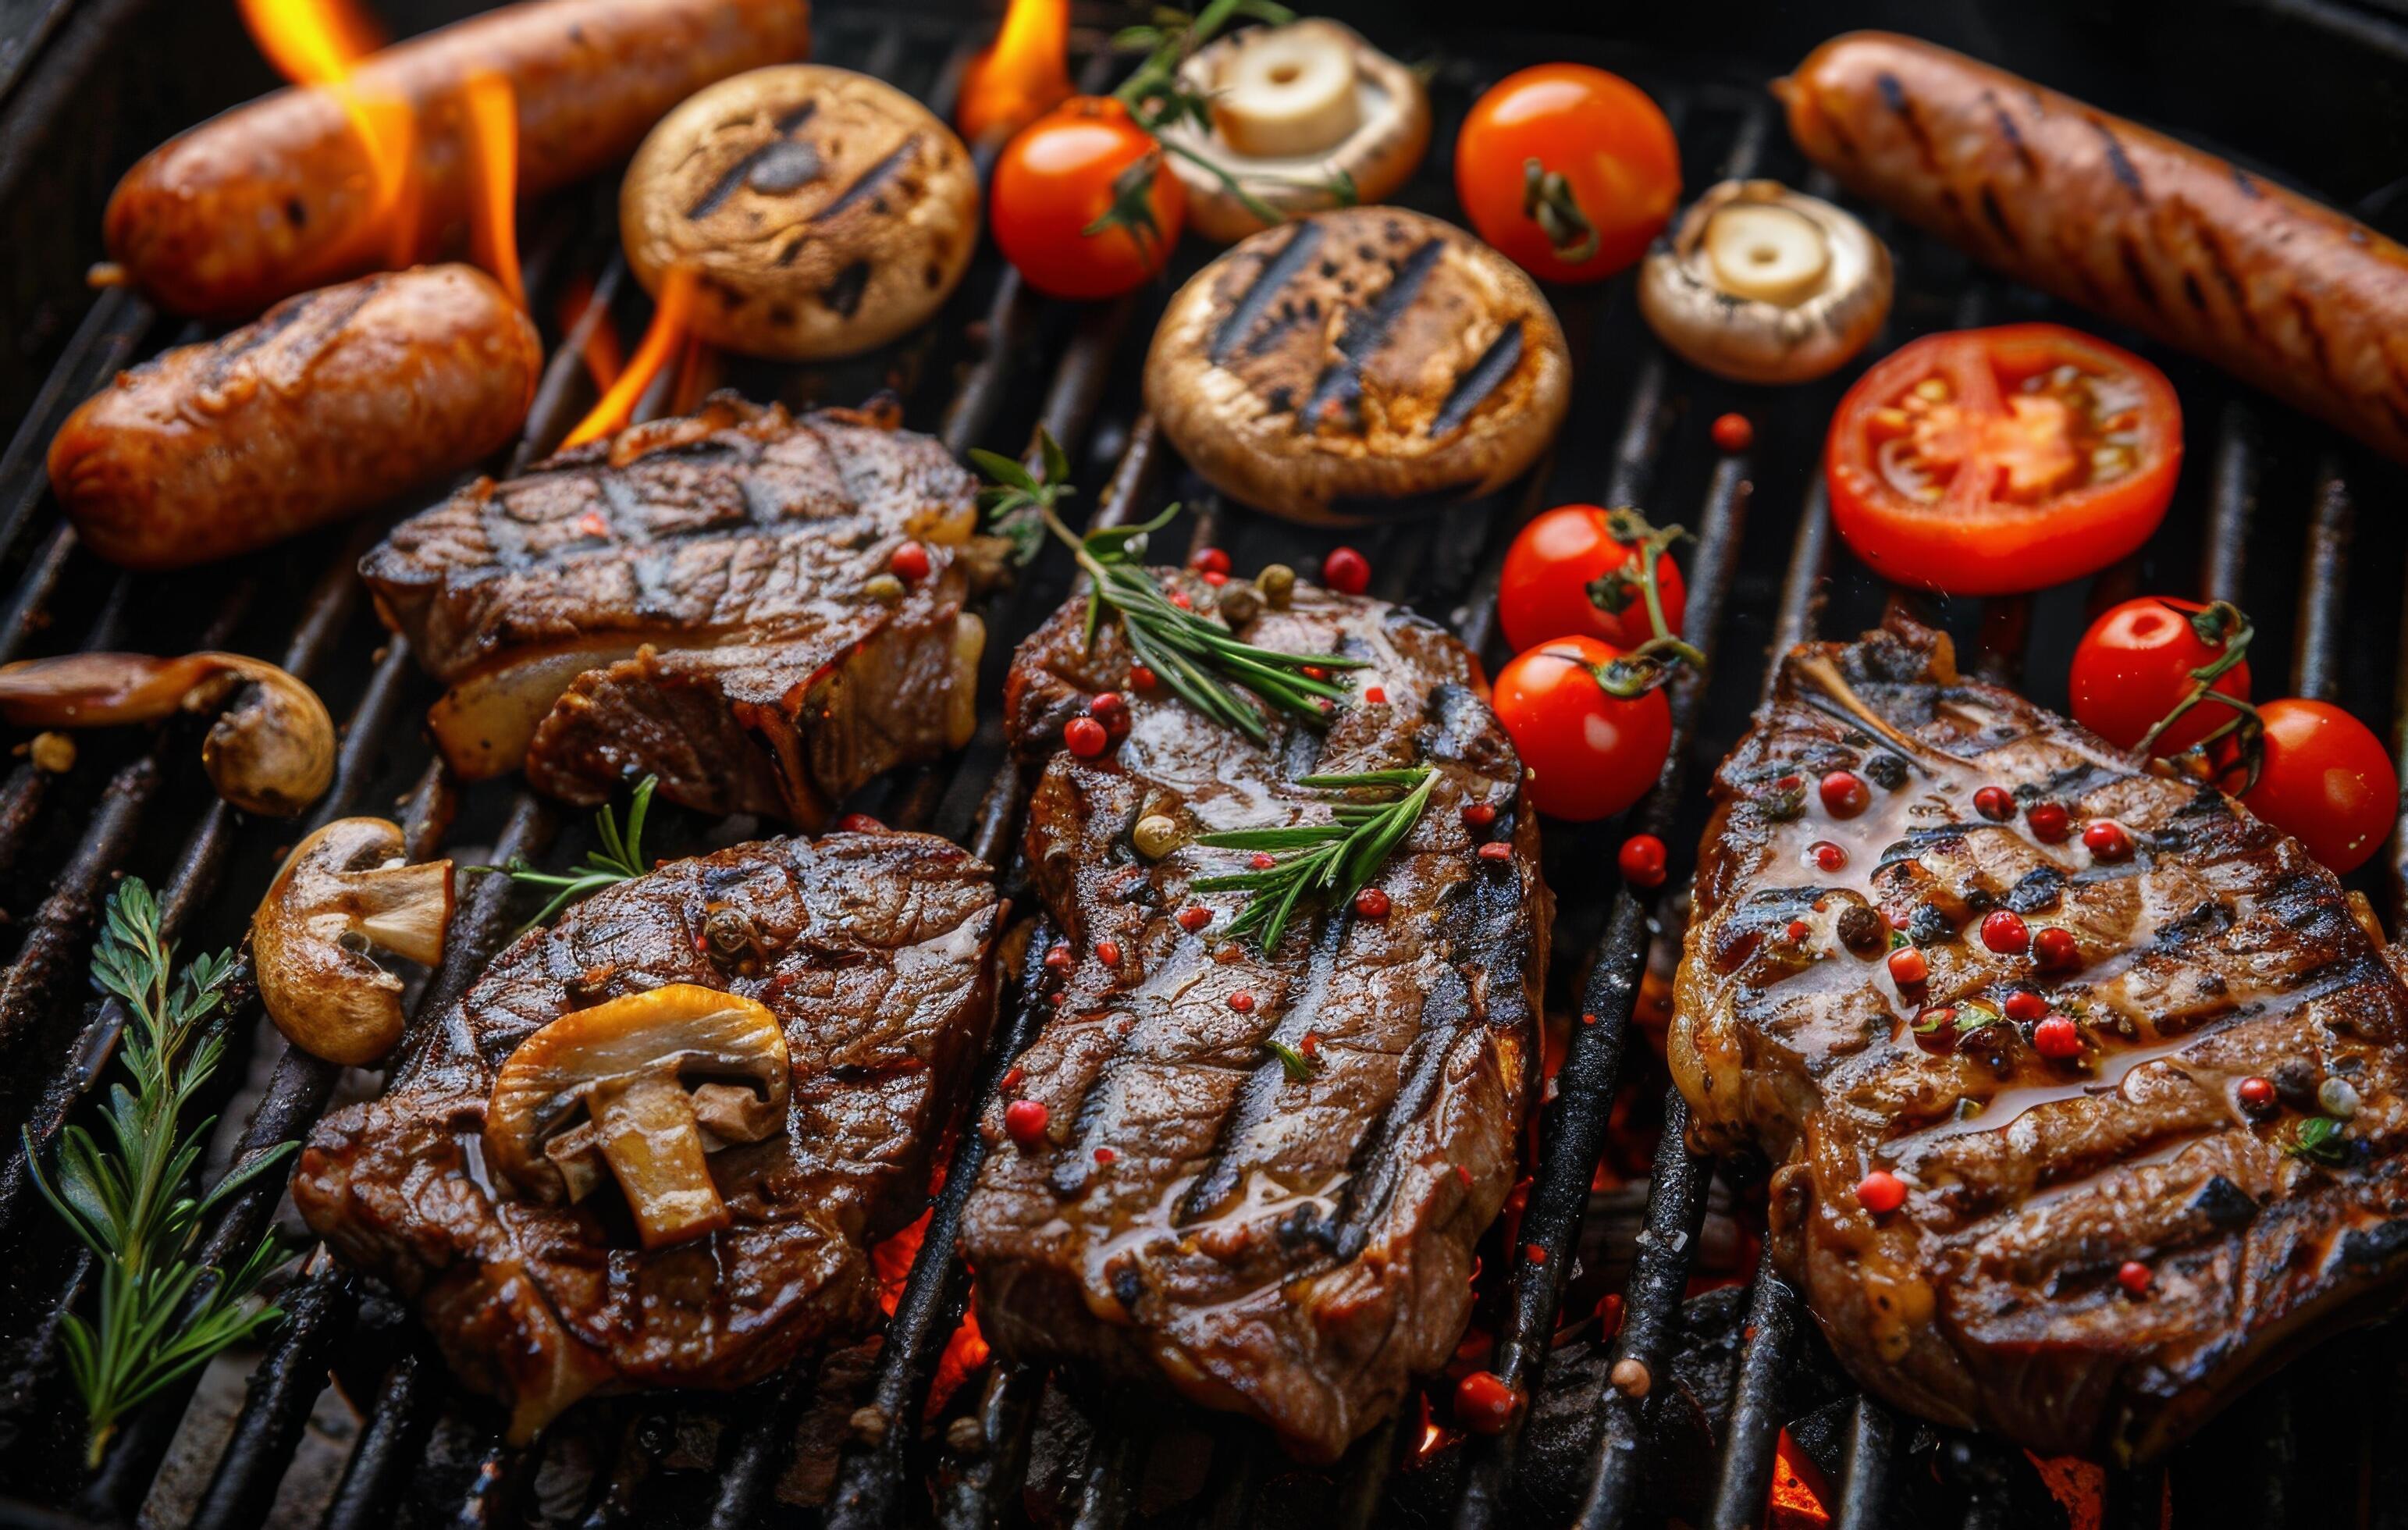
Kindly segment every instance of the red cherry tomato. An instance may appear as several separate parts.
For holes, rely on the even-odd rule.
[[[1558,636],[1586,636],[1624,649],[1632,649],[1655,636],[1640,585],[1639,542],[1615,536],[1610,510],[1592,505],[1573,504],[1550,509],[1532,520],[1510,545],[1498,589],[1499,617],[1509,644],[1518,652]],[[1668,553],[1657,558],[1656,574],[1668,627],[1678,635],[1684,618],[1685,588],[1678,567]],[[1614,572],[1623,576],[1617,586],[1622,608],[1611,611],[1598,604],[1598,597],[1616,598],[1616,593],[1597,583]]]
[[[1137,124],[1121,102],[1106,97],[1078,96],[1037,120],[1011,139],[996,164],[991,184],[991,222],[997,245],[1031,285],[1054,296],[1081,299],[1111,297],[1132,290],[1160,272],[1182,231],[1184,193],[1154,138]],[[1151,228],[1118,222],[1097,226],[1119,205],[1133,217],[1151,217]]]
[[[2306,699],[2281,699],[2258,708],[2264,727],[2264,755],[2258,781],[2241,799],[2251,811],[2300,841],[2312,854],[2337,873],[2345,873],[2364,863],[2386,841],[2400,808],[2399,781],[2392,763],[2381,741],[2363,723],[2335,706]]]
[[[1550,640],[1515,657],[1498,673],[1493,690],[1495,709],[1530,773],[1526,792],[1540,812],[1561,819],[1587,822],[1620,812],[1639,800],[1657,779],[1670,747],[1670,709],[1660,690],[1625,700],[1604,691],[1595,670],[1621,655],[1622,651],[1588,636],[1569,636]]]
[[[2207,641],[2197,631],[2192,619],[2207,608],[2196,602],[2152,596],[2128,600],[2105,612],[2092,624],[2077,647],[2070,673],[2071,709],[2076,720],[2112,744],[2130,750],[2193,689],[2192,671],[2210,665],[2224,653],[2224,640]],[[2219,703],[2205,699],[2178,719],[2157,741],[2152,751],[2161,757],[2178,754],[2233,720],[2237,714]],[[2249,693],[2250,674],[2244,659],[2214,681],[2214,691],[2246,700]]]
[[[1665,225],[1680,198],[1681,176],[1678,148],[1666,116],[1645,93],[1618,76],[1586,65],[1562,63],[1539,65],[1507,77],[1480,98],[1467,118],[1455,146],[1455,175],[1459,202],[1483,238],[1541,279],[1570,282],[1597,281],[1634,264]],[[1534,176],[1541,194],[1536,208],[1529,207]]]
[[[2180,409],[2172,386],[2157,368],[2127,351],[2060,325],[2034,323],[1931,335],[1908,345],[1871,367],[1843,397],[1831,425],[1825,462],[1834,524],[1858,556],[1888,579],[1962,595],[2028,592],[2094,572],[2139,548],[2161,521],[2178,476],[2182,448]]]

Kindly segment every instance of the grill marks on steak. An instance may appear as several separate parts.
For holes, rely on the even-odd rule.
[[[975,483],[937,442],[853,411],[822,410],[800,418],[718,394],[696,416],[632,428],[502,483],[483,479],[397,527],[361,565],[381,613],[449,688],[429,719],[452,766],[473,779],[524,765],[537,787],[571,802],[599,803],[624,780],[656,771],[667,797],[710,812],[758,811],[815,827],[848,793],[880,772],[961,745],[974,727],[973,682],[984,628],[964,606],[992,565],[975,534]],[[897,546],[915,538],[929,551],[930,572],[889,600],[874,592]]]
[[[600,893],[511,946],[441,1022],[424,1064],[386,1097],[335,1113],[314,1130],[297,1166],[293,1194],[308,1223],[351,1264],[384,1278],[414,1302],[458,1373],[513,1407],[513,1434],[523,1440],[582,1394],[626,1384],[735,1388],[780,1368],[806,1345],[865,1332],[880,1311],[867,1248],[919,1215],[934,1154],[960,1104],[993,1013],[987,958],[998,914],[989,869],[946,840],[911,833],[766,840],[673,864]],[[575,1207],[538,1205],[486,1170],[478,1134],[496,1071],[527,1036],[566,1013],[673,982],[697,983],[758,999],[781,1021],[794,1064],[786,1129],[759,1143],[728,1145],[707,1161],[735,1227],[695,1243],[642,1251],[613,1183]],[[720,908],[740,912],[759,937],[757,971],[732,976],[700,948],[705,917]]]
[[[1860,1383],[1931,1419],[1996,1429],[2038,1451],[2152,1455],[2180,1437],[2297,1342],[2393,1304],[2408,1233],[2408,990],[2367,908],[2297,844],[2208,787],[2151,773],[2073,725],[2004,691],[1958,679],[1946,637],[1906,624],[1853,644],[1808,645],[1786,657],[1774,697],[1719,772],[1678,991],[1670,1057],[1702,1145],[1761,1147],[1777,1164],[1770,1210],[1775,1255]],[[1955,1051],[1933,1054],[1911,1028],[1928,1007],[2004,1002],[2018,988],[2081,1020],[2088,1046],[2074,1063],[2043,1060],[2016,1022],[1953,1031]],[[1979,939],[1982,914],[2003,906],[2076,937],[2079,966],[2051,973]],[[2361,1100],[2337,1165],[2286,1152],[2327,1077],[2348,1080]],[[2055,846],[1975,811],[1973,793],[1993,783],[2068,808],[2078,832]],[[1834,822],[1813,785],[1833,767],[1899,781],[1856,820]],[[1928,983],[1901,993],[1884,961],[1892,931],[1912,931],[1929,965]],[[2099,818],[2121,822],[2139,847],[2130,860],[2101,863],[2082,847],[2079,825]],[[1876,1218],[1857,1205],[1856,1183],[1877,1166],[1906,1182],[1905,1207]],[[2274,1080],[2284,1103],[2265,1121],[2242,1108],[2236,1087],[2253,1075]],[[1818,873],[1808,846],[1828,838],[1849,853],[1840,874]],[[2152,1283],[2135,1298],[2115,1279],[2127,1259],[2146,1265]],[[1805,785],[1802,811],[1779,783],[1792,774]]]
[[[1368,658],[1354,683],[1384,687],[1387,704],[1343,708],[1325,736],[1277,719],[1267,749],[1210,722],[1161,688],[1134,693],[1119,630],[1108,623],[1092,654],[1082,643],[1083,602],[1072,602],[1021,647],[1006,687],[1013,746],[1037,769],[1025,845],[1036,890],[1075,963],[1050,996],[1051,1017],[1020,1062],[1016,1096],[1047,1106],[1044,1138],[1026,1148],[1007,1137],[1000,1100],[982,1126],[996,1146],[968,1203],[961,1244],[978,1277],[982,1331],[1006,1355],[1083,1360],[1267,1422],[1297,1454],[1326,1461],[1398,1404],[1411,1378],[1442,1366],[1468,1319],[1472,1247],[1511,1188],[1523,1117],[1548,926],[1533,823],[1512,811],[1521,769],[1509,741],[1475,692],[1470,656],[1440,629],[1383,603],[1299,589],[1292,610],[1262,615],[1245,635],[1264,646]],[[1190,833],[1319,821],[1327,809],[1296,777],[1409,765],[1426,758],[1440,770],[1427,811],[1376,881],[1393,900],[1387,919],[1298,918],[1275,955],[1219,938],[1241,895],[1189,893],[1194,878],[1243,866],[1245,853],[1187,844],[1155,863],[1135,852],[1129,831],[1148,812],[1173,815]],[[1111,754],[1082,761],[1060,750],[1061,726],[1104,690],[1126,697],[1130,727]],[[1491,802],[1518,855],[1504,865],[1479,860],[1460,808]],[[1268,1040],[1315,1054],[1312,1077],[1291,1080]],[[1176,916],[1194,904],[1213,910],[1213,927],[1191,933]],[[1190,576],[1163,576],[1199,599],[1210,592]]]

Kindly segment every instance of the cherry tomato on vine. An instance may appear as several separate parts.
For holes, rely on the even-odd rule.
[[[1154,137],[1134,121],[1122,102],[1107,97],[1076,96],[1034,122],[1010,141],[996,164],[991,183],[991,223],[997,246],[1032,286],[1055,297],[1100,299],[1131,291],[1160,272],[1179,236],[1184,215],[1184,193]]]
[[[1825,463],[1834,524],[1858,556],[1887,579],[1960,594],[2025,593],[2097,571],[2139,548],[2160,522],[2174,488],[2182,452],[2181,413],[2173,390],[2161,372],[2137,356],[2061,325],[2030,323],[1932,335],[1911,343],[1869,369],[1842,399],[1830,428]]]
[[[2258,709],[2264,729],[2262,763],[2257,781],[2240,799],[2252,812],[2300,841],[2315,857],[2337,873],[2345,873],[2364,863],[2386,841],[2400,808],[2399,779],[2387,752],[2372,730],[2340,708],[2314,700],[2288,698],[2267,703]]]
[[[2195,689],[2192,672],[2211,666],[2227,653],[2226,639],[2237,629],[2238,612],[2170,597],[2151,596],[2125,601],[2097,618],[2079,643],[2070,671],[2071,708],[2075,720],[2118,748],[2131,749]],[[2152,746],[2154,754],[2172,757],[2238,718],[2235,709],[2204,699],[2172,723]],[[2251,672],[2244,658],[2214,680],[2212,690],[2247,700]],[[2210,629],[2226,629],[2211,643],[2198,630],[2203,612]]]
[[[1532,520],[1513,540],[1504,563],[1498,589],[1499,618],[1508,642],[1517,652],[1557,636],[1586,636],[1628,650],[1655,636],[1643,597],[1638,539],[1615,536],[1612,511],[1593,505],[1574,504],[1552,508]],[[1685,588],[1677,565],[1669,554],[1658,554],[1656,566],[1659,595],[1670,632],[1680,633],[1684,614]]]
[[[1541,813],[1561,819],[1585,822],[1616,814],[1639,800],[1657,779],[1671,740],[1669,707],[1660,689],[1627,700],[1609,694],[1599,680],[1598,668],[1622,656],[1622,651],[1585,636],[1554,638],[1515,657],[1499,671],[1493,688],[1493,705],[1528,772],[1526,793]]]
[[[1627,79],[1585,64],[1541,64],[1507,77],[1480,98],[1468,116],[1455,146],[1455,175],[1459,202],[1480,236],[1541,279],[1570,282],[1597,281],[1634,264],[1668,222],[1680,198],[1681,178],[1678,149],[1670,123],[1653,100]]]

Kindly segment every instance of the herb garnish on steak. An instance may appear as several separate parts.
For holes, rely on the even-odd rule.
[[[1007,684],[1007,721],[1016,751],[1038,772],[1025,846],[1036,890],[1063,944],[1044,994],[1051,1015],[982,1126],[995,1144],[966,1208],[962,1247],[977,1276],[982,1330],[1006,1356],[1082,1360],[1266,1422],[1297,1455],[1326,1461],[1398,1404],[1412,1378],[1441,1368],[1469,1318],[1472,1250],[1511,1188],[1529,1085],[1547,924],[1534,822],[1517,808],[1520,762],[1477,691],[1471,657],[1450,634],[1388,604],[1297,586],[1288,608],[1261,610],[1241,635],[1267,649],[1340,653],[1364,665],[1346,678],[1354,697],[1322,727],[1265,709],[1265,744],[1211,720],[1160,685],[1132,686],[1132,656],[1119,622],[1086,640],[1084,602],[1073,600],[1020,649]],[[1427,804],[1367,889],[1382,898],[1295,916],[1274,951],[1227,933],[1253,893],[1199,889],[1201,878],[1246,870],[1256,852],[1201,845],[1200,835],[1328,822],[1330,803],[1300,778],[1410,769],[1432,768]],[[1111,745],[1087,758],[1061,747],[1067,727],[1109,717]],[[1202,608],[1213,589],[1198,576],[1155,570],[1160,586]],[[1150,832],[1139,849],[1138,824],[1168,818],[1176,835]],[[1500,809],[1483,828],[1466,822],[1475,803]],[[1475,853],[1491,840],[1514,851],[1500,862]]]
[[[2149,1456],[2180,1438],[2264,1368],[2316,1334],[2398,1305],[2408,1235],[2408,989],[2365,904],[2295,843],[2208,786],[2162,775],[2007,691],[1958,678],[1946,636],[1904,623],[1855,643],[1805,645],[1784,659],[1773,697],[1718,773],[1676,999],[1670,1059],[1704,1146],[1755,1145],[1776,1163],[1770,1210],[1773,1252],[1859,1383],[1926,1418],[1995,1429],[2039,1451]]]

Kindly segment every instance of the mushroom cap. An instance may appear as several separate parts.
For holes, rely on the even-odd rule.
[[[1213,487],[1247,504],[1305,522],[1359,525],[1412,508],[1494,491],[1522,473],[1551,441],[1568,408],[1570,367],[1560,327],[1541,290],[1512,263],[1459,228],[1402,207],[1358,207],[1321,213],[1250,236],[1196,275],[1171,300],[1154,337],[1144,371],[1144,399],[1170,440]]]
[[[450,860],[405,865],[406,842],[399,826],[379,818],[336,820],[305,839],[288,857],[252,917],[252,962],[263,1004],[279,1028],[294,1046],[328,1061],[353,1065],[368,1064],[388,1051],[403,1033],[402,980],[371,959],[369,951],[380,949],[427,965],[440,960],[453,903]]]
[[[278,667],[253,663],[236,669],[246,682],[212,724],[202,744],[203,765],[220,796],[236,808],[268,817],[294,817],[323,794],[332,781],[337,748],[332,719],[314,690]]]
[[[700,278],[690,323],[703,339],[747,354],[791,360],[826,359],[869,350],[933,316],[965,274],[978,242],[980,193],[971,158],[952,130],[910,96],[873,77],[821,64],[783,64],[753,70],[704,89],[661,120],[636,152],[621,192],[621,233],[631,268],[654,294],[671,265],[689,263]]]
[[[1243,179],[1247,193],[1288,218],[1334,207],[1326,187],[1339,170],[1352,178],[1358,204],[1380,204],[1407,184],[1426,153],[1432,129],[1428,92],[1419,74],[1376,48],[1353,29],[1334,20],[1314,18],[1274,29],[1253,29],[1218,37],[1186,60],[1182,72],[1187,84],[1209,96],[1217,87],[1223,66],[1268,31],[1308,28],[1339,36],[1354,60],[1357,125],[1342,140],[1317,154],[1259,158],[1236,151],[1220,134],[1183,119],[1164,128],[1163,141],[1199,152]],[[1187,225],[1212,243],[1231,244],[1268,226],[1217,177],[1175,152],[1167,161],[1187,193]]]
[[[483,1134],[489,1159],[516,1184],[545,1202],[576,1201],[601,1180],[597,1135],[572,1121],[597,1089],[618,1091],[658,1079],[687,1084],[704,1150],[767,1137],[785,1117],[792,1062],[784,1035],[773,1013],[755,1000],[695,984],[675,982],[562,1016],[528,1037],[503,1064],[490,1096]]]
[[[1650,251],[1640,271],[1639,294],[1641,309],[1663,343],[1702,370],[1739,381],[1764,384],[1801,382],[1827,375],[1864,349],[1880,329],[1889,310],[1895,279],[1888,250],[1859,220],[1833,205],[1768,179],[1726,180],[1708,189]],[[1735,295],[1720,289],[1705,248],[1706,233],[1716,212],[1742,202],[1779,206],[1808,220],[1823,236],[1828,261],[1816,292],[1788,305]]]

